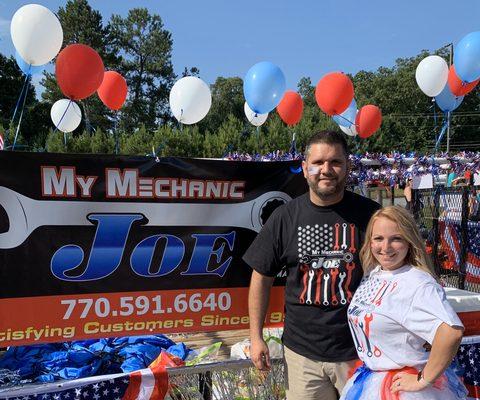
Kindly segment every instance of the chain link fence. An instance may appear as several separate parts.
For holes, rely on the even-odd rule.
[[[427,251],[431,254],[435,270],[445,285],[480,293],[480,198],[478,194],[479,187],[462,187],[446,188],[441,186],[431,189],[413,190],[413,213],[423,237],[426,241]]]

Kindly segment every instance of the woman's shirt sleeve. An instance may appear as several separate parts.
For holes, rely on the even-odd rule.
[[[443,322],[450,326],[463,327],[462,323],[448,301],[444,290],[440,285],[435,282],[430,282],[422,285],[416,290],[410,306],[405,314],[403,318],[403,326],[410,331],[430,343],[432,343],[438,328]]]

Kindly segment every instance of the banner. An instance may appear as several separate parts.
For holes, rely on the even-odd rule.
[[[243,162],[176,158],[154,159],[146,157],[134,157],[0,152],[0,346],[141,334],[235,329],[248,328],[247,296],[251,270],[240,258],[275,208],[308,190],[298,162]],[[283,281],[280,277],[275,284],[266,323],[272,327],[283,322]]]

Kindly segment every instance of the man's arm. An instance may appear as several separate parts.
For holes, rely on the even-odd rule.
[[[274,277],[265,276],[259,273],[254,270],[252,274],[248,297],[250,328],[250,340],[251,344],[250,351],[250,356],[252,361],[257,368],[261,370],[266,370],[270,369],[270,360],[268,347],[263,338],[263,326],[269,302],[270,292],[274,279]]]

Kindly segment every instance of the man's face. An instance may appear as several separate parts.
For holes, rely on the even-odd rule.
[[[340,144],[334,144],[318,143],[312,145],[306,160],[302,162],[302,166],[303,172],[311,191],[317,195],[321,200],[328,200],[336,197],[344,191],[347,177],[348,165],[347,158]]]

